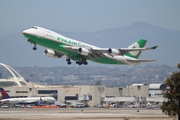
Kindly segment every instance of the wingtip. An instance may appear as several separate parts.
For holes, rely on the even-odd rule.
[[[154,50],[159,46],[155,46],[151,47],[151,49],[155,49]]]

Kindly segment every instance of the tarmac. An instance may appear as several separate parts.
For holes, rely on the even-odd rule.
[[[0,120],[2,119],[3,120],[110,120],[108,119],[117,120],[174,120],[177,118],[170,117],[161,112],[163,111],[159,109],[149,109],[127,108],[111,108],[107,109],[101,108],[85,108],[81,109],[75,108],[67,108],[69,109],[61,108],[12,108],[6,109],[0,108]]]

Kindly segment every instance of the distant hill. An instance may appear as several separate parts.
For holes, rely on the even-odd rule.
[[[52,30],[61,34],[67,37],[71,38],[97,46],[102,47],[119,48],[123,47],[123,48],[128,46],[139,39],[143,38],[148,40],[147,46],[159,45],[156,51],[144,51],[140,58],[145,59],[155,59],[158,61],[151,64],[164,64],[176,66],[180,61],[180,57],[178,52],[180,51],[179,42],[180,44],[180,30],[175,31],[166,29],[141,22],[135,22],[133,25],[116,28],[108,29],[89,33],[87,32],[74,32],[59,31],[58,28]],[[31,45],[28,43],[26,38],[22,35],[22,31],[18,31],[20,32],[16,34],[11,34],[6,36],[0,37],[0,62],[8,64],[12,66],[31,66],[35,65],[40,66],[66,66],[65,58],[57,59],[53,59],[43,55],[45,48],[39,46],[37,51],[32,50],[33,45]],[[91,61],[89,65],[100,65],[92,63]],[[78,65],[73,64],[74,67]]]

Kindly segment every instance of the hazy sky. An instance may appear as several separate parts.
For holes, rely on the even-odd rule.
[[[128,26],[135,22],[140,21],[148,23],[152,25],[161,27],[173,30],[180,30],[180,0],[62,0],[26,0],[28,1],[22,0],[0,0],[0,37],[8,34],[17,33],[25,29],[35,25],[44,27],[49,29],[54,28],[64,31],[69,31],[73,32],[84,31],[92,32],[105,29],[126,26]]]

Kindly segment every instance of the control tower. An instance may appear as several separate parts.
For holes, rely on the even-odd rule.
[[[15,70],[11,67],[3,63],[0,63],[0,65],[7,69],[10,73],[10,74],[13,76],[6,79],[4,79],[0,78],[0,87],[16,86],[23,87],[21,86],[26,86],[27,84],[23,77]]]

